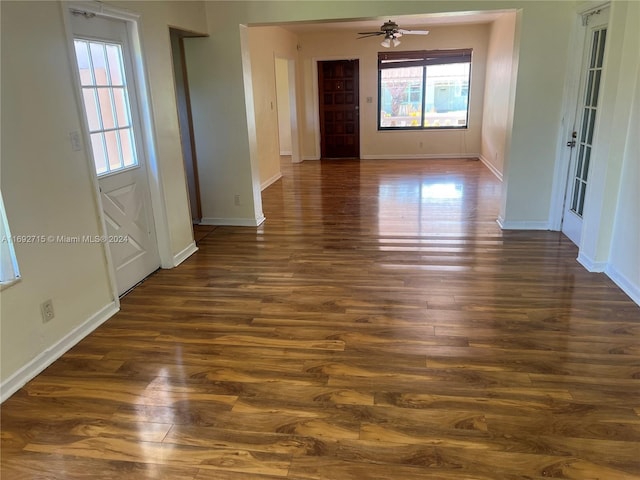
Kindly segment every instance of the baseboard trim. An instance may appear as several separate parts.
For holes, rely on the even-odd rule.
[[[321,157],[317,156],[302,156],[302,161],[315,161],[320,160]]]
[[[623,274],[609,264],[607,264],[604,271],[606,275],[628,295],[634,302],[640,306],[640,286],[636,285]]]
[[[507,221],[500,217],[496,221],[502,230],[549,230],[549,226],[548,222],[544,221]]]
[[[193,242],[180,252],[173,257],[174,266],[175,268],[197,251],[198,249],[195,242]]]
[[[281,172],[278,172],[278,173],[274,175],[263,183],[261,185],[261,191],[264,190],[282,178],[282,176]]]
[[[0,385],[0,403],[5,401],[26,384],[49,366],[80,341],[119,311],[118,303],[114,301],[99,310],[80,325],[71,331],[55,344],[41,353],[32,360],[18,370]]]
[[[482,155],[477,156],[481,162],[493,173],[496,178],[502,182],[503,182],[503,174]]]
[[[607,262],[598,262],[592,259],[586,255],[584,253],[580,252],[577,258],[577,260],[580,264],[584,266],[587,271],[600,273],[604,272],[607,266]]]
[[[292,151],[288,150],[290,151],[280,151],[280,155],[283,156],[290,156],[292,155]]]
[[[244,218],[225,218],[207,217],[203,217],[199,225],[229,226],[239,226],[256,227],[262,224],[267,218],[263,215],[254,219]]]
[[[431,159],[475,159],[479,158],[479,154],[475,153],[458,153],[436,154],[425,154],[417,153],[415,154],[386,154],[382,155],[376,154],[370,154],[360,155],[360,159],[367,160],[395,160],[414,159],[418,160]]]

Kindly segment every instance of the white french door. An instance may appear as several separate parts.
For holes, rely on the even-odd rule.
[[[141,132],[133,69],[129,47],[127,25],[125,21],[97,16],[91,13],[71,10],[71,24],[82,98],[95,168],[98,181],[109,246],[119,295],[124,293],[158,268],[160,264],[153,218],[144,150],[140,145]]]
[[[595,140],[594,136],[598,107],[598,99],[603,73],[605,48],[609,15],[609,8],[603,8],[584,17],[587,22],[584,43],[584,56],[581,71],[579,102],[577,108],[572,138],[568,144],[572,150],[564,202],[562,230],[578,247],[581,241],[582,223],[585,205],[591,156]]]

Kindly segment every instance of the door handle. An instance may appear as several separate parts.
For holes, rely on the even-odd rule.
[[[568,141],[566,145],[568,146],[566,147],[574,148],[576,145],[576,140],[572,140]]]

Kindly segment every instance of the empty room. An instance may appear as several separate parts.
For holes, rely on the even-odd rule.
[[[1,1],[0,354],[0,477],[10,479],[475,479],[640,479],[640,86],[640,2],[620,0],[607,2],[490,0],[410,1]]]

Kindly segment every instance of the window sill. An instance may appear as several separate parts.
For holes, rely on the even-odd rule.
[[[468,126],[446,126],[432,127],[406,126],[404,127],[378,127],[378,131],[432,131],[455,130],[468,130]]]

